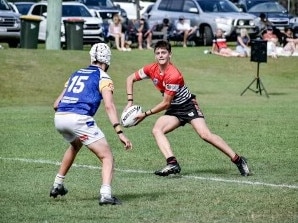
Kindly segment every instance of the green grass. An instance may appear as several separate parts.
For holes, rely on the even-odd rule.
[[[151,222],[177,222],[181,223],[200,222],[298,222],[298,164],[297,160],[298,130],[297,124],[298,92],[297,57],[272,59],[268,57],[268,63],[260,63],[260,77],[270,97],[260,95],[248,90],[241,96],[239,95],[254,78],[257,70],[257,64],[246,58],[225,58],[203,54],[205,47],[173,48],[173,61],[185,75],[185,79],[192,92],[196,94],[210,129],[224,138],[238,153],[247,157],[254,175],[246,178],[240,176],[235,166],[222,154],[199,138],[188,125],[168,134],[174,150],[182,167],[181,177],[158,177],[152,174],[157,169],[163,166],[165,162],[155,143],[150,131],[158,115],[150,116],[136,127],[125,129],[126,135],[133,141],[134,149],[126,153],[120,143],[102,107],[95,117],[114,151],[116,169],[113,184],[113,193],[123,201],[123,205],[100,207],[97,200],[100,184],[100,162],[86,149],[82,150],[66,178],[66,183],[69,193],[63,198],[53,199],[49,197],[49,192],[67,144],[54,128],[52,104],[62,89],[67,78],[74,70],[89,65],[88,47],[81,51],[65,51],[10,49],[0,50],[0,144],[0,222],[111,222],[128,223]],[[126,103],[125,78],[144,64],[154,61],[152,51],[145,51],[120,52],[113,50],[112,63],[109,72],[115,83],[115,100],[120,114]],[[143,81],[136,84],[135,103],[142,105],[145,109],[149,109],[160,101],[161,97],[150,81]]]

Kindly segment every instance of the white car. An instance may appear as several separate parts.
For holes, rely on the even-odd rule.
[[[84,4],[77,2],[62,2],[62,6],[61,29],[61,43],[65,43],[65,33],[64,20],[71,19],[82,19],[85,21],[83,27],[83,44],[92,44],[100,42],[103,42],[104,38],[102,36],[102,30],[101,25],[103,20],[100,18],[93,17],[89,10]],[[42,19],[40,23],[39,30],[38,40],[42,42],[46,41],[47,13],[47,1],[42,1],[32,5],[28,13],[30,15],[41,16]]]
[[[137,19],[137,9],[135,1],[131,0],[114,0],[114,3],[119,6],[126,11],[128,19],[133,20]],[[153,2],[143,1],[139,1],[139,8],[140,16],[142,16],[145,12],[148,6],[155,4]]]

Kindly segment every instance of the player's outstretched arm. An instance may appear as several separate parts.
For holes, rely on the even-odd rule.
[[[125,108],[124,107],[124,111],[126,110],[133,105],[133,88],[134,82],[136,82],[137,81],[135,77],[135,76],[134,72],[133,74],[129,75],[126,80],[126,84],[127,100],[127,104]]]
[[[66,88],[63,89],[63,90],[55,101],[53,105],[53,109],[56,111],[61,100],[66,90]]]
[[[107,88],[102,90],[102,94],[106,112],[110,121],[114,128],[121,142],[123,143],[126,150],[131,149],[132,149],[132,144],[129,139],[125,136],[121,128],[121,127],[118,116],[116,107],[114,102],[112,90]]]

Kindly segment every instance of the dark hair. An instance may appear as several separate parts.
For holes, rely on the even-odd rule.
[[[266,14],[262,12],[263,13],[260,13],[259,17],[263,19],[265,19],[267,17]]]
[[[289,27],[286,27],[284,31],[286,32],[290,30],[292,33],[293,31],[293,29]]]
[[[159,40],[161,41],[156,42],[154,49],[154,53],[156,50],[156,49],[161,48],[166,49],[170,54],[171,52],[171,44],[167,41],[163,40]]]
[[[164,18],[163,21],[164,24],[168,24],[169,23],[169,19],[168,18]]]

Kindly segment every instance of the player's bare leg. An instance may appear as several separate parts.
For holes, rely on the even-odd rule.
[[[80,148],[81,150],[82,144],[81,142],[77,137],[71,144],[64,154],[58,173],[55,178],[53,186],[50,192],[50,197],[54,197],[55,198],[59,195],[63,196],[68,193],[68,191],[65,187],[63,183],[65,177],[70,168],[74,161],[78,152],[79,152]]]
[[[198,118],[191,121],[191,124],[200,137],[205,141],[209,143],[218,149],[225,154],[230,158],[232,162],[236,164],[241,174],[241,175],[245,176],[249,175],[249,171],[245,158],[238,156],[232,149],[221,137],[217,135],[212,133],[207,126],[205,119],[201,118]]]
[[[176,118],[177,117],[164,115],[159,118],[156,122],[152,130],[152,133],[160,150],[166,159],[167,161],[167,165],[163,169],[156,171],[155,170],[155,175],[166,176],[170,174],[174,174],[178,173],[182,170],[181,169],[174,155],[169,142],[165,134],[170,132],[180,126],[180,121]]]
[[[113,155],[109,146],[105,138],[103,138],[89,145],[88,146],[88,147],[98,158],[102,163],[102,184],[100,189],[100,193],[99,204],[101,205],[110,204],[112,205],[121,204],[121,203],[117,198],[112,196],[111,187],[111,185],[113,177],[113,172],[114,164]]]

